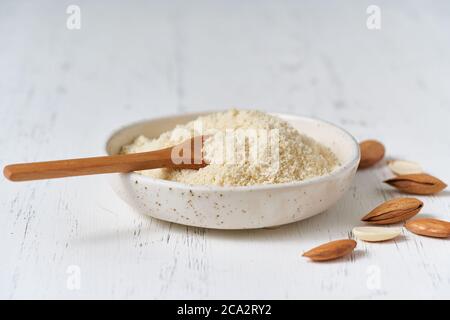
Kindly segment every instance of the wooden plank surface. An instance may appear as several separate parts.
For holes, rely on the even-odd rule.
[[[339,124],[360,139],[377,138],[385,143],[389,156],[418,161],[429,172],[449,182],[450,138],[448,122],[450,118],[449,55],[450,5],[448,1],[378,1],[382,19],[381,30],[368,30],[366,8],[373,3],[365,1],[277,1],[241,2],[179,1],[167,2],[77,1],[81,11],[81,30],[66,29],[67,1],[8,1],[0,2],[0,166],[9,163],[97,155],[104,154],[104,142],[113,130],[132,121],[181,112],[239,107],[314,116]],[[139,216],[116,197],[104,177],[85,177],[14,184],[0,178],[0,298],[381,298],[450,298],[450,241],[415,236],[406,232],[397,241],[380,244],[358,243],[358,249],[353,256],[338,262],[314,265],[299,256],[303,251],[329,240],[347,237],[362,215],[379,203],[399,194],[380,182],[391,174],[384,166],[358,173],[352,188],[334,208],[308,220],[272,230],[219,231],[190,228]],[[420,197],[425,203],[423,213],[450,220],[450,194],[448,190],[436,196]]]

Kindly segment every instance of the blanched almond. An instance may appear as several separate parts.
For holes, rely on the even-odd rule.
[[[421,235],[427,236],[431,237],[444,238],[450,237],[450,222],[445,221],[436,219],[428,218],[422,219],[417,219],[409,221],[404,225],[408,230],[416,234]]]
[[[397,175],[403,175],[412,174],[423,173],[423,171],[421,167],[418,163],[410,161],[400,160],[392,160],[388,162],[388,166],[393,173]]]
[[[390,240],[398,236],[401,232],[401,228],[377,227],[355,227],[352,231],[355,237],[360,240],[371,242],[377,242]]]
[[[338,240],[327,243],[314,248],[304,253],[303,256],[309,258],[314,261],[324,261],[333,260],[349,254],[353,251],[357,244],[355,240],[346,239],[344,240]]]

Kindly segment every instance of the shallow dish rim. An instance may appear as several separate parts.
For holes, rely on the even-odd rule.
[[[175,188],[183,190],[201,191],[240,192],[245,191],[272,190],[282,188],[289,188],[305,186],[324,181],[334,178],[358,165],[360,158],[359,144],[355,137],[346,130],[339,126],[331,122],[313,117],[293,114],[268,112],[268,114],[277,116],[298,118],[305,121],[320,123],[329,125],[341,131],[352,140],[353,144],[352,152],[353,152],[351,159],[345,163],[340,165],[328,174],[300,181],[295,181],[273,184],[263,184],[244,186],[229,186],[207,185],[193,185],[175,181],[165,180],[143,175],[135,172],[123,173],[120,175],[129,175],[130,177],[166,187]],[[131,127],[153,121],[162,121],[176,117],[189,116],[201,116],[217,112],[223,112],[224,110],[209,111],[167,115],[166,116],[151,118],[144,120],[131,123],[120,128],[112,133],[107,140],[105,146],[106,153],[109,154],[108,147],[112,139],[121,132]]]

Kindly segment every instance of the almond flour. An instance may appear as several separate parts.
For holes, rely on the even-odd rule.
[[[159,138],[151,139],[140,135],[133,143],[122,148],[122,153],[132,153],[156,150],[178,144],[193,135],[210,135],[206,141],[203,150],[205,159],[211,164],[198,170],[188,170],[158,169],[141,171],[140,173],[156,178],[181,182],[189,184],[199,185],[240,186],[263,184],[271,184],[303,180],[330,173],[338,164],[337,158],[328,148],[320,144],[311,138],[301,133],[287,122],[277,117],[258,111],[240,110],[232,109],[225,112],[215,113],[200,117],[184,125],[179,125],[173,130],[162,134]]]

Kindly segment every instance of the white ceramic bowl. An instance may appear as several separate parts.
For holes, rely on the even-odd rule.
[[[337,156],[341,164],[330,174],[300,182],[295,182],[267,185],[228,187],[192,185],[157,179],[135,173],[111,175],[112,187],[121,198],[140,213],[164,220],[181,224],[208,228],[227,229],[248,229],[268,227],[286,224],[304,219],[325,211],[338,201],[351,185],[360,159],[359,146],[356,140],[346,131],[328,122],[304,117],[282,114],[275,114],[314,139],[329,147]],[[195,113],[155,119],[133,124],[123,128],[113,134],[106,144],[107,154],[117,154],[123,145],[131,143],[135,137],[142,134],[148,137],[157,137],[163,132],[173,129],[178,124],[185,123],[207,113]]]

